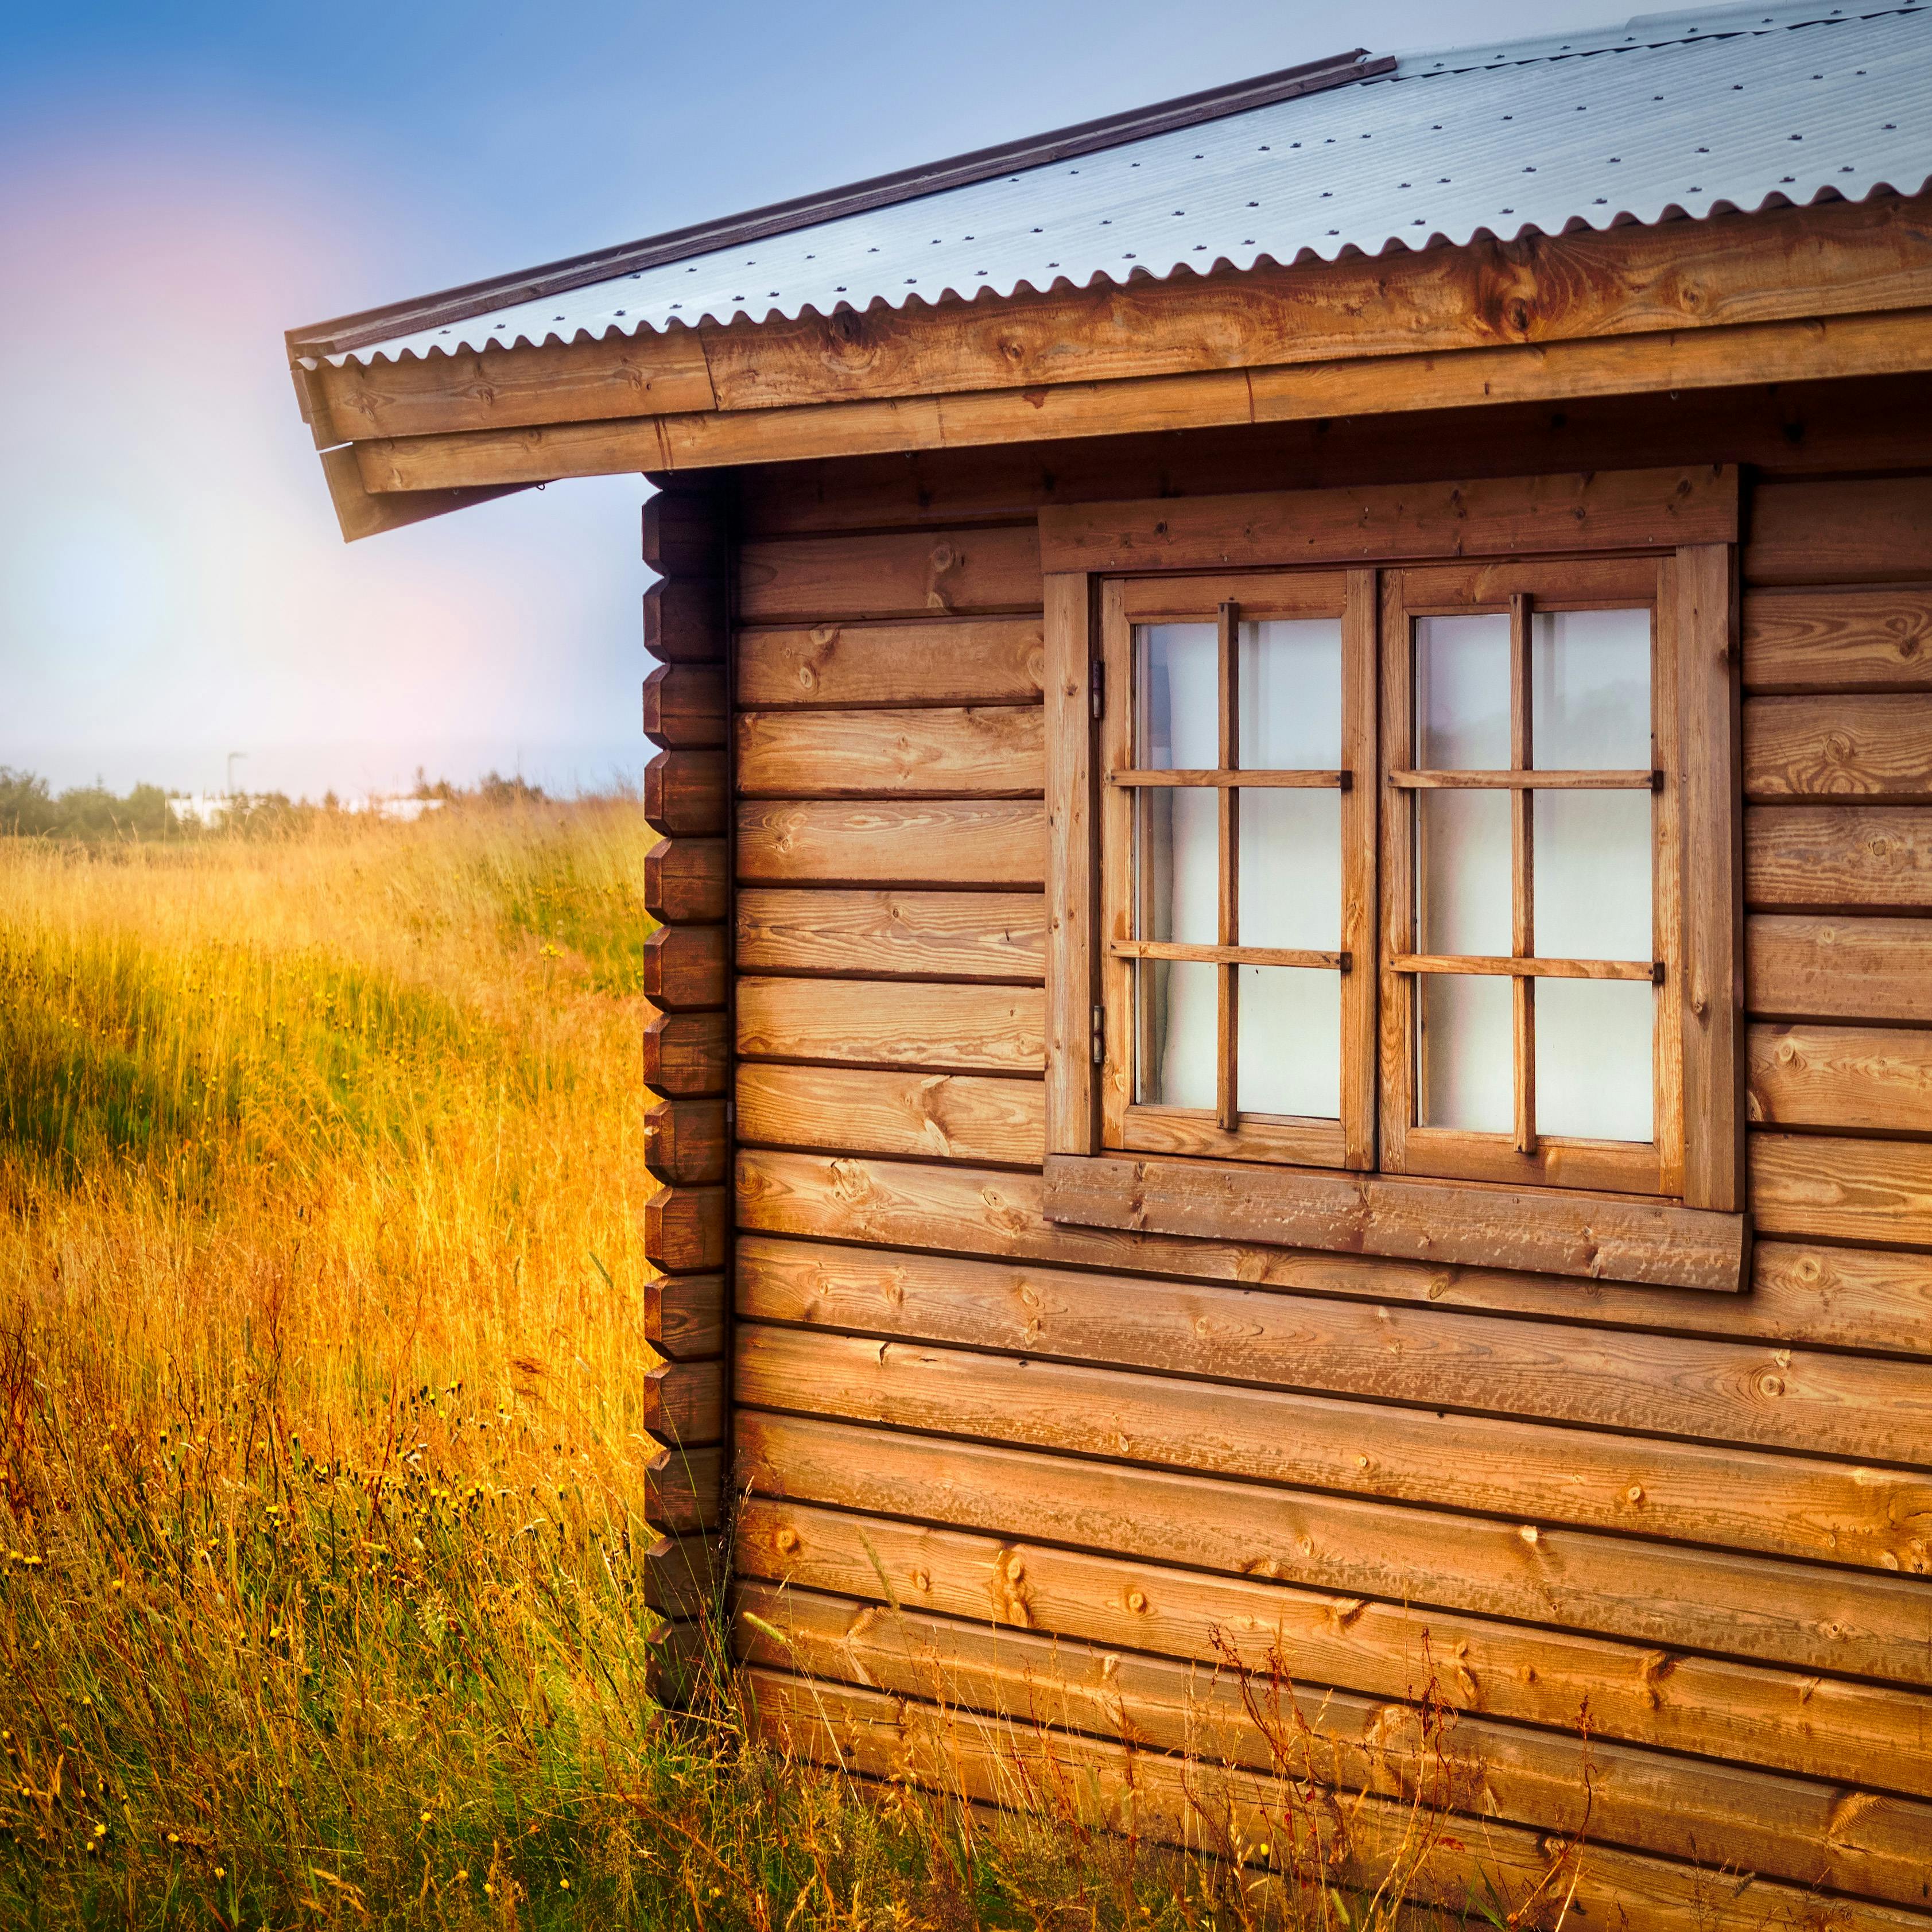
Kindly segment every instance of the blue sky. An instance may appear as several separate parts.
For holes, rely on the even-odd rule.
[[[572,482],[344,548],[280,358],[283,328],[1362,45],[1396,52],[1620,20],[1604,0],[1371,0],[1354,5],[974,0],[969,6],[710,4],[346,4],[316,10],[226,4],[68,4],[0,21],[0,412],[11,460],[0,466],[0,760],[70,783],[214,787],[232,750],[245,782],[316,794],[512,765],[564,788],[639,770],[638,478]]]

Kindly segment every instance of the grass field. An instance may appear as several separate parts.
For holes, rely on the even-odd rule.
[[[0,838],[0,1925],[592,1925],[776,1928],[1247,1924],[1286,1905],[1297,1921],[1361,1932],[1366,1915],[1325,1887],[1178,1862],[1057,1822],[988,1822],[903,1792],[880,1802],[752,1743],[728,1685],[688,1718],[656,1722],[644,1683],[651,1616],[640,1604],[643,1327],[638,967],[648,922],[635,895],[650,836],[632,802],[449,812],[412,827],[326,822],[297,840],[77,846]]]

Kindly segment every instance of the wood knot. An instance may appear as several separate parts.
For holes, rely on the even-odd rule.
[[[773,1539],[776,1547],[781,1552],[789,1554],[796,1550],[799,1546],[800,1539],[795,1529],[788,1526],[779,1528]]]
[[[1148,1600],[1144,1592],[1137,1588],[1130,1591],[1126,1599],[1128,1608],[1136,1615],[1145,1613],[1148,1608]]]
[[[932,1587],[932,1580],[928,1573],[922,1568],[912,1572],[911,1581],[915,1589],[922,1593],[929,1592]]]

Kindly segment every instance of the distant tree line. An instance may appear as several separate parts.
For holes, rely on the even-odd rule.
[[[205,828],[192,818],[177,818],[169,811],[167,792],[157,786],[139,783],[120,796],[100,783],[54,794],[46,778],[0,765],[0,836],[94,842],[167,840],[182,842],[222,836],[286,836],[307,829],[316,821],[344,809],[335,793],[327,793],[320,805],[292,800],[280,792],[237,796],[227,806],[217,828]],[[542,788],[491,771],[470,788],[458,787],[443,779],[429,782],[419,767],[412,796],[459,807],[500,808],[546,802]]]

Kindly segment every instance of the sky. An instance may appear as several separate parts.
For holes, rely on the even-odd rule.
[[[348,0],[324,10],[217,0],[66,0],[58,8],[0,8],[0,764],[72,784],[219,790],[232,766],[238,785],[319,797],[512,770],[562,792],[637,779],[648,750],[638,734],[640,478],[565,482],[344,546],[288,380],[284,329],[1342,51],[1402,52],[1621,20],[1614,0],[972,0],[967,5],[566,3]]]

